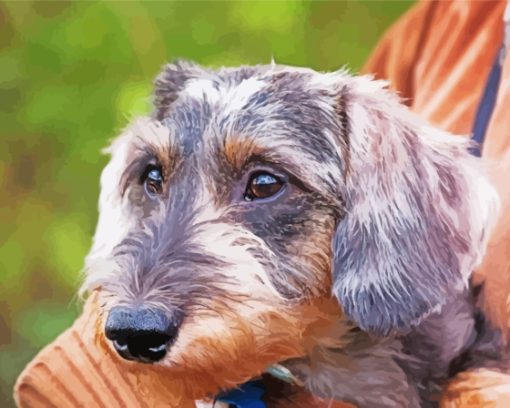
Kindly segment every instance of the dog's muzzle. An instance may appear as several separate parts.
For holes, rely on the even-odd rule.
[[[112,341],[114,347],[118,354],[125,359],[130,360],[134,360],[145,363],[153,363],[162,359],[165,355],[169,346],[174,342],[182,319],[178,318],[169,319],[163,311],[159,310],[143,308],[113,307],[109,313],[105,327],[105,333],[107,338]]]

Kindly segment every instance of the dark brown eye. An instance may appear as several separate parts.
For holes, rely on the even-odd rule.
[[[274,195],[280,191],[284,184],[279,178],[275,176],[268,173],[263,172],[254,174],[250,179],[245,193],[245,200],[250,201],[260,199],[268,198]]]
[[[146,190],[148,194],[152,195],[161,194],[162,190],[163,179],[161,169],[153,166],[149,166],[145,171],[144,184]]]

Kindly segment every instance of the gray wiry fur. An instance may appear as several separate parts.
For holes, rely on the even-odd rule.
[[[213,71],[183,62],[167,66],[156,80],[154,117],[136,121],[109,148],[112,158],[101,178],[100,217],[92,250],[88,256],[85,289],[103,288],[106,310],[115,304],[146,305],[188,317],[176,342],[164,364],[170,365],[193,341],[189,327],[199,327],[202,317],[239,313],[246,324],[254,323],[259,337],[265,320],[258,320],[258,311],[272,307],[273,315],[321,297],[335,296],[355,328],[346,338],[346,347],[323,346],[342,339],[318,339],[318,346],[302,358],[289,360],[286,365],[303,379],[308,389],[321,397],[351,401],[362,407],[415,407],[433,403],[433,394],[450,375],[451,363],[476,342],[475,316],[468,289],[469,275],[481,259],[497,200],[477,161],[468,154],[466,140],[432,128],[410,113],[382,84],[367,77],[353,77],[344,72],[322,74],[306,69],[276,66],[246,67]],[[258,167],[276,173],[286,180],[285,192],[263,204],[245,202],[242,197],[250,172]],[[157,198],[147,196],[140,178],[149,163],[161,166],[166,184]],[[237,345],[245,334],[225,327],[200,333],[201,337],[227,336]],[[203,349],[203,356],[213,359],[215,350]]]

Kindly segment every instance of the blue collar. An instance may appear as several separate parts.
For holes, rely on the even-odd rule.
[[[233,390],[224,392],[218,395],[215,401],[217,401],[229,404],[229,408],[268,408],[262,398],[265,393],[265,387],[263,381],[259,379],[250,381]],[[280,364],[276,364],[266,369],[265,373],[270,375],[275,378],[287,383],[296,385],[300,387],[304,387],[304,383],[289,370],[284,366]]]
[[[258,380],[248,382],[233,390],[220,394],[215,400],[226,403],[235,408],[266,408],[266,405],[262,398],[265,392],[265,387],[262,381]]]

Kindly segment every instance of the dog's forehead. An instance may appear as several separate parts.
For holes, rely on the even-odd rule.
[[[241,141],[248,138],[250,143],[255,142],[276,148],[283,139],[292,138],[294,145],[304,144],[307,148],[321,138],[324,129],[333,122],[334,109],[331,94],[325,89],[320,87],[320,74],[307,69],[290,68],[277,69],[269,65],[259,67],[247,67],[209,72],[190,78],[179,92],[178,96],[162,121],[175,135],[185,156],[202,149],[213,146],[215,142],[224,143],[227,139]]]
[[[268,78],[264,79],[260,77],[251,77],[242,80],[238,83],[234,85],[229,85],[224,83],[220,83],[209,78],[198,78],[190,80],[186,85],[182,92],[183,96],[194,98],[199,100],[204,99],[213,104],[221,104],[221,108],[222,112],[232,111],[244,106],[248,102],[249,98],[269,84]]]
[[[340,131],[334,104],[335,96],[325,76],[309,69],[286,67],[258,66],[214,71],[204,71],[187,79],[170,105],[161,109],[164,115],[158,119],[169,130],[170,143],[187,168],[207,174],[228,169],[238,170],[254,156],[263,157],[265,161],[276,162],[300,178],[307,179],[312,183],[321,183],[327,174],[327,183],[341,171],[341,150],[338,145],[338,135]]]
[[[211,142],[214,137],[218,143],[229,133],[225,130],[242,114],[243,118],[251,114],[245,110],[247,103],[264,89],[270,85],[269,79],[258,76],[245,77],[246,75],[239,78],[231,74],[213,77],[200,77],[189,80],[181,91],[173,109],[171,109],[168,117],[163,120],[164,124],[174,131],[182,148],[182,152],[185,157],[211,146]]]
[[[193,77],[185,83],[184,87],[180,93],[182,97],[192,97],[198,99],[206,99],[211,103],[216,103],[220,105],[223,112],[233,111],[244,107],[253,96],[264,89],[274,92],[280,91],[307,91],[307,84],[318,84],[312,78],[319,79],[321,75],[309,69],[292,67],[260,66],[253,67],[242,67],[235,69],[224,69]]]

